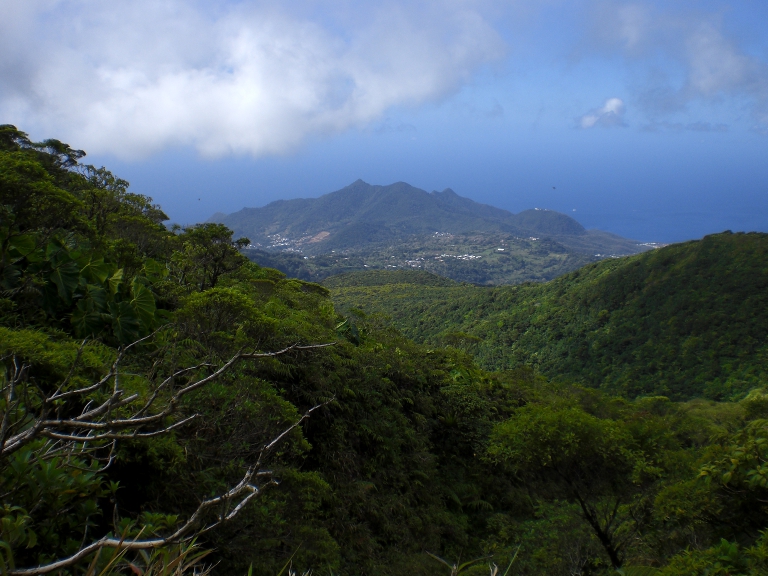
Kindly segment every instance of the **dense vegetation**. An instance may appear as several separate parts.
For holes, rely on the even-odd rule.
[[[629,397],[658,393],[677,400],[704,396],[712,399],[739,398],[751,390],[768,382],[768,235],[724,233],[630,257],[595,263],[543,285],[529,285],[488,288],[465,285],[446,287],[426,285],[421,279],[378,275],[377,286],[361,286],[360,275],[339,276],[326,281],[333,289],[334,301],[343,308],[386,313],[407,336],[436,346],[464,333],[464,345],[487,370],[530,366],[550,378],[580,383]]]
[[[768,397],[758,388],[740,402],[694,401],[678,404],[662,397],[623,399],[586,388],[550,382],[528,370],[485,372],[457,347],[427,347],[407,340],[378,315],[338,315],[325,288],[254,265],[238,252],[247,240],[233,240],[231,231],[218,224],[166,229],[162,210],[107,171],[82,164],[83,153],[54,140],[36,144],[10,125],[0,127],[0,356],[3,365],[0,404],[0,571],[5,574],[192,574],[195,561],[218,574],[276,575],[287,568],[347,575],[428,575],[451,572],[427,552],[453,562],[478,559],[460,573],[487,574],[491,562],[514,574],[605,574],[652,565],[663,575],[762,574],[768,569],[767,515]]]

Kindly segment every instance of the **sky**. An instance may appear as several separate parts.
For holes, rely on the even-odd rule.
[[[601,0],[287,1],[163,0],[0,0],[0,123],[13,124],[36,140],[55,138],[87,152],[86,162],[105,167],[130,182],[132,191],[152,196],[176,223],[202,222],[216,212],[228,213],[286,198],[317,197],[361,179],[374,185],[404,181],[428,191],[450,188],[460,195],[516,212],[536,207],[568,213],[588,228],[599,228],[645,242],[678,242],[725,230],[768,232],[768,1],[678,0],[671,2]]]

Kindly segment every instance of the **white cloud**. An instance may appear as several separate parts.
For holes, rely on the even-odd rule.
[[[0,121],[16,123],[21,129],[46,137],[56,137],[94,153],[111,153],[125,157],[139,157],[172,145],[191,145],[207,156],[248,153],[255,156],[285,152],[301,144],[308,136],[342,131],[378,119],[394,106],[416,105],[444,97],[468,81],[479,67],[504,55],[505,45],[490,24],[467,2],[422,5],[374,4],[350,24],[343,13],[334,21],[330,4],[322,20],[307,10],[316,5],[296,3],[290,13],[251,3],[205,5],[181,0],[4,0],[0,32]]]
[[[741,116],[741,110],[746,109],[750,111],[756,129],[768,129],[768,64],[753,53],[747,53],[736,38],[726,33],[725,16],[719,12],[707,12],[702,8],[667,3],[655,6],[649,2],[628,3],[620,0],[595,0],[589,44],[593,48],[626,57],[627,67],[646,79],[634,83],[637,102],[651,118],[652,124],[659,126],[668,124],[658,118],[686,111],[691,104],[719,105],[725,102],[736,107],[735,117]]]
[[[764,75],[768,70],[761,70],[758,62],[739,51],[716,27],[709,23],[702,23],[688,35],[686,44],[689,69],[688,76],[688,89],[698,95],[713,96],[725,91],[754,88],[751,84],[757,83],[762,71]]]
[[[625,126],[624,118],[625,108],[624,102],[619,98],[608,98],[602,107],[595,109],[584,115],[579,119],[579,127],[586,129],[592,128],[596,126],[608,127],[617,126]]]

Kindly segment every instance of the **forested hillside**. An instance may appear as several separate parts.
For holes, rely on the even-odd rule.
[[[434,345],[457,339],[456,333],[464,334],[463,344],[487,370],[529,366],[549,377],[564,381],[577,382],[630,397],[657,393],[678,399],[705,397],[719,399],[744,396],[751,388],[768,384],[768,235],[724,233],[630,257],[591,264],[546,284],[487,288],[472,286],[437,287],[398,277],[376,276],[379,286],[360,286],[366,274],[332,277],[325,284],[333,289],[334,301],[343,308],[386,313],[407,336]]]
[[[248,242],[217,223],[167,230],[163,210],[106,170],[83,164],[84,153],[55,140],[36,143],[12,126],[0,126],[0,358],[3,362],[0,401],[0,573],[11,575],[283,575],[287,573],[368,576],[456,574],[552,575],[657,573],[667,576],[698,574],[763,574],[767,571],[768,397],[759,387],[739,402],[692,401],[680,404],[659,396],[632,400],[573,385],[549,381],[528,369],[486,372],[460,349],[465,336],[449,347],[424,346],[408,340],[381,317],[337,313],[326,289],[250,263],[238,250]],[[421,283],[420,290],[455,290],[448,282],[423,274],[406,278]]]

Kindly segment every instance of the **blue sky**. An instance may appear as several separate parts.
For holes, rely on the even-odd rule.
[[[189,223],[282,198],[319,196],[360,179],[380,185],[402,180],[427,190],[451,188],[461,195],[514,211],[540,206],[568,213],[584,224],[645,241],[674,242],[728,229],[768,231],[768,2],[751,0],[650,2],[537,0],[413,2],[292,1],[283,3],[162,0],[0,0],[0,123],[13,123],[36,139],[56,137],[88,152],[88,161],[105,166],[160,203],[175,222]]]

